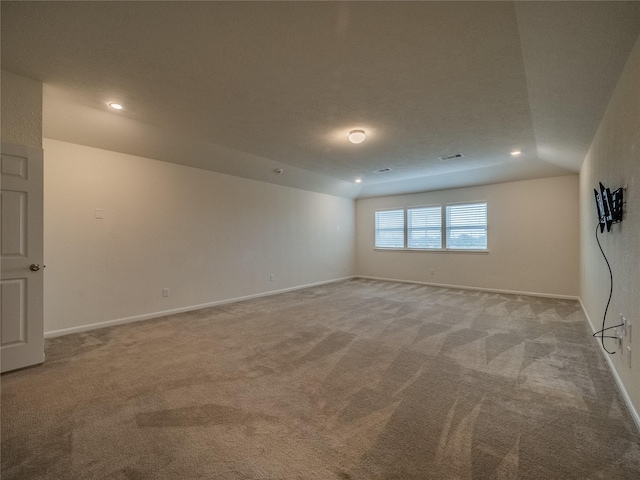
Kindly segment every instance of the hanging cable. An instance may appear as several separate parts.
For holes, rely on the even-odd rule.
[[[612,270],[609,262],[604,252],[600,243],[598,235],[599,223],[596,226],[595,234],[597,243],[604,258],[608,268],[610,276],[610,291],[609,296],[603,317],[601,330],[593,334],[594,337],[598,336],[601,340],[602,346],[605,351],[610,354],[615,354],[616,352],[612,352],[607,349],[604,343],[604,338],[619,338],[617,337],[609,336],[605,336],[604,332],[611,329],[619,327],[620,325],[605,328],[606,317],[612,296],[613,290],[613,279]]]

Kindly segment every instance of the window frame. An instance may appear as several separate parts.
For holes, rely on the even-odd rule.
[[[406,248],[406,223],[407,217],[406,208],[402,207],[397,208],[391,208],[379,209],[375,210],[374,215],[374,248],[377,250],[402,250]],[[392,211],[403,211],[403,215],[402,226],[404,232],[403,247],[389,247],[377,246],[376,241],[378,237],[377,218],[377,212],[390,212]]]
[[[430,205],[425,205],[406,207],[405,210],[405,249],[409,250],[428,251],[436,251],[443,250],[444,241],[443,232],[443,228],[444,222],[442,216],[443,211],[442,208],[442,204],[432,204]],[[408,222],[409,216],[409,210],[428,209],[438,207],[440,208],[440,247],[436,248],[424,247],[425,248],[415,247],[409,247],[409,226]]]
[[[436,204],[383,208],[374,210],[374,251],[416,252],[439,253],[450,253],[485,254],[489,253],[489,205],[487,200],[470,201],[452,202]],[[485,226],[486,236],[486,248],[461,248],[449,247],[447,243],[447,207],[451,206],[472,205],[477,205],[484,204],[486,211],[486,222]],[[441,240],[441,244],[440,248],[428,248],[408,247],[409,238],[408,215],[408,210],[427,208],[432,208],[434,207],[440,207],[441,211],[440,216],[441,224],[440,228]],[[403,247],[382,247],[376,246],[376,240],[377,226],[376,217],[378,212],[384,212],[386,211],[403,211],[403,226],[404,240]]]
[[[444,217],[443,222],[443,227],[447,230],[443,232],[443,242],[447,250],[456,251],[488,251],[488,201],[476,201],[474,202],[455,202],[447,203],[442,205]],[[477,205],[484,205],[485,209],[485,216],[484,231],[486,243],[485,248],[457,248],[448,246],[447,238],[449,238],[449,230],[453,228],[448,223],[448,211],[449,207],[462,206],[475,206]],[[466,226],[466,228],[470,228],[472,226]]]

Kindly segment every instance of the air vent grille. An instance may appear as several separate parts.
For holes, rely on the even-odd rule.
[[[373,171],[373,173],[379,174],[380,173],[386,173],[392,171],[392,169],[387,167],[385,168],[381,168]]]
[[[463,154],[459,153],[455,154],[449,155],[439,157],[440,160],[445,161],[454,159],[463,158],[464,156]]]

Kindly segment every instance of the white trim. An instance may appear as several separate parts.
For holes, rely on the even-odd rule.
[[[491,250],[485,249],[445,249],[415,248],[403,247],[405,248],[395,247],[391,247],[387,248],[383,247],[374,247],[374,251],[387,252],[387,251],[396,252],[410,252],[433,253],[453,253],[457,254],[461,253],[466,254],[489,254]]]
[[[489,253],[488,247],[489,231],[488,200],[478,200],[470,202],[468,201],[460,202],[435,204],[423,206],[409,206],[379,209],[374,210],[374,251],[414,251],[431,252],[448,253],[453,252],[457,253],[461,252],[468,253]],[[450,247],[447,246],[447,234],[450,227],[447,220],[448,207],[462,205],[473,206],[480,205],[484,205],[486,210],[486,219],[485,228],[487,248],[479,249],[470,249]],[[408,241],[409,228],[408,221],[408,211],[412,209],[427,208],[434,208],[440,207],[441,224],[440,228],[441,232],[441,247],[437,249],[408,247]],[[403,247],[380,247],[376,245],[377,234],[378,230],[377,225],[377,212],[403,211],[403,232],[404,238]]]
[[[528,292],[509,290],[482,287],[458,285],[442,284],[409,280],[386,278],[360,275],[356,275],[352,278],[357,278],[404,283],[416,284],[446,288],[468,290],[473,290],[497,293],[516,295],[540,297],[547,298],[573,300],[579,300],[579,297],[575,296],[535,292]]]
[[[106,321],[85,325],[63,329],[46,332],[44,334],[44,338],[53,338],[65,335],[93,330],[118,325],[151,319],[216,306],[238,302],[302,289],[327,284],[340,282],[354,278],[353,276],[348,276],[340,278],[276,290],[227,299],[191,306],[139,315]]]
[[[640,432],[640,414],[635,408],[622,380],[618,374],[616,369],[614,366],[610,355],[606,353],[600,341],[598,341],[598,337],[594,337],[600,350],[604,357],[615,380],[617,386],[623,398],[631,416],[639,432]],[[589,316],[580,296],[578,300],[585,316],[593,332],[599,331],[601,329],[595,327]]]

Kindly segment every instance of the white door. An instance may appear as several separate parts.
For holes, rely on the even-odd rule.
[[[1,261],[0,298],[0,369],[4,372],[44,362],[43,312],[43,150],[18,145],[2,144],[0,173],[1,179],[0,213],[1,217],[0,244]]]

